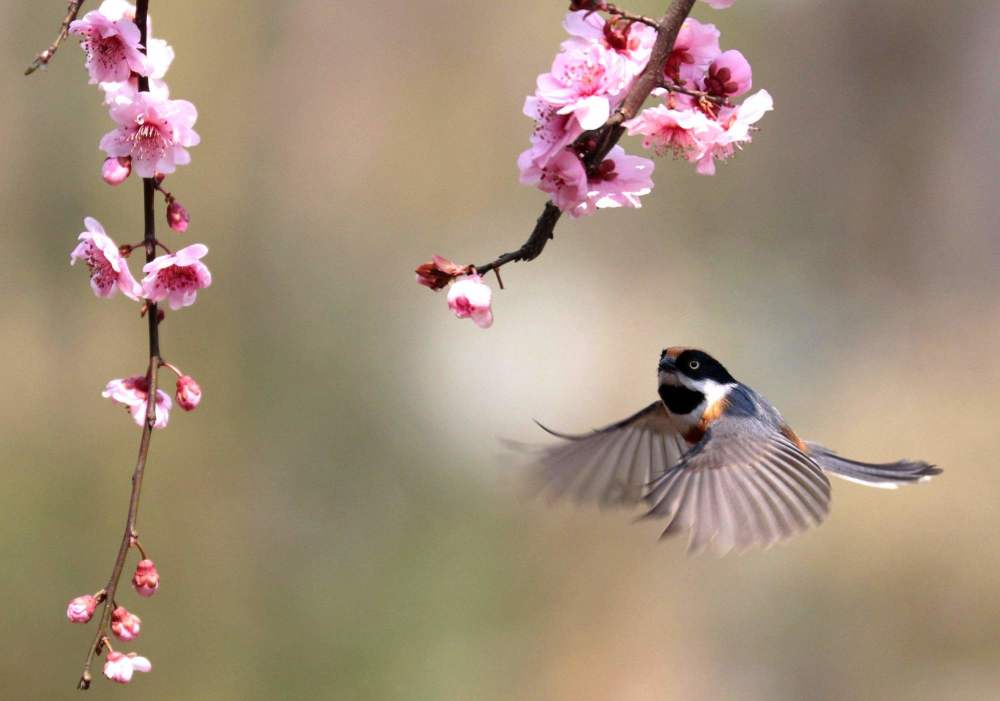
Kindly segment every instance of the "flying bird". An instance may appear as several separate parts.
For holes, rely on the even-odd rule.
[[[621,421],[586,434],[572,435],[541,428],[565,441],[542,448],[539,456],[541,485],[555,495],[566,495],[603,504],[646,504],[646,517],[665,520],[664,536],[690,532],[689,550],[696,553],[710,547],[719,554],[756,546],[767,547],[820,524],[828,514],[831,496],[827,473],[868,486],[886,488],[926,480],[942,471],[927,462],[903,460],[879,464],[843,458],[821,445],[801,440],[767,399],[734,378],[717,360],[700,350],[670,346],[662,352],[658,366],[659,400]]]

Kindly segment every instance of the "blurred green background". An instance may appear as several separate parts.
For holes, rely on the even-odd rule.
[[[984,2],[743,0],[724,13],[698,5],[694,15],[721,27],[723,48],[741,48],[777,104],[752,145],[711,179],[663,158],[643,208],[563,221],[542,259],[506,268],[489,332],[452,318],[443,298],[413,284],[412,269],[434,253],[479,263],[524,241],[545,197],[518,184],[515,160],[532,128],[520,105],[559,46],[561,2],[153,2],[156,33],[176,47],[171,94],[197,104],[202,143],[168,184],[193,215],[188,235],[164,234],[169,246],[205,241],[216,282],[191,309],[169,314],[162,330],[164,355],[201,380],[204,404],[154,436],[139,528],[164,581],[154,600],[121,599],[143,618],[143,636],[132,646],[152,659],[155,668],[124,691],[99,678],[90,695],[162,699],[568,700],[983,699],[1000,697],[1000,584],[997,440],[1000,413],[1000,264],[996,50],[1000,5]],[[65,601],[104,585],[119,537],[139,432],[123,412],[99,396],[105,381],[144,369],[145,331],[126,300],[95,301],[83,272],[66,264],[84,216],[95,216],[119,242],[141,238],[140,186],[135,177],[116,190],[100,182],[98,140],[111,125],[74,42],[67,42],[47,71],[25,79],[21,70],[54,36],[65,2],[9,2],[1,32],[0,124],[5,150],[0,189],[7,262],[0,278],[3,371],[0,619],[7,639],[0,667],[4,699],[70,699],[93,629],[66,623]],[[531,418],[574,431],[618,419],[655,398],[654,366],[662,346],[703,346],[776,403],[800,433],[861,458],[920,457],[946,468],[938,481],[892,494],[836,481],[834,510],[825,526],[768,553],[688,559],[681,541],[658,542],[655,524],[631,525],[629,516],[527,499],[497,437],[542,441]],[[632,0],[631,10],[658,15],[663,2]]]

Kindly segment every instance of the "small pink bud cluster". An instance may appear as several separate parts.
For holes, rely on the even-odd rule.
[[[656,35],[655,29],[644,24],[629,22],[616,17],[608,20],[588,9],[569,12],[562,24],[571,37],[564,41],[550,71],[538,76],[536,93],[525,100],[524,113],[536,121],[529,148],[517,158],[521,182],[546,192],[559,209],[576,217],[591,214],[601,207],[641,207],[639,198],[652,190],[653,161],[627,154],[621,147],[614,147],[602,162],[588,171],[577,143],[583,132],[601,127],[620,104],[633,80],[646,66]],[[583,145],[583,151],[596,147],[596,143]]]
[[[151,664],[147,658],[138,655],[134,652],[124,653],[113,650],[105,637],[103,645],[109,650],[104,667],[104,674],[110,680],[124,684],[131,680],[134,672],[147,672],[151,670]],[[128,642],[137,639],[141,630],[141,619],[122,606],[116,604],[112,601],[107,601],[106,605],[114,606],[110,618],[110,632],[119,640]],[[66,613],[68,620],[74,623],[87,623],[92,619],[98,605],[106,600],[106,594],[103,590],[96,595],[83,595],[76,597],[69,602]],[[137,594],[144,597],[152,596],[159,587],[159,575],[152,560],[145,558],[138,562],[131,583]],[[106,619],[102,619],[101,625],[106,625]]]
[[[450,285],[447,300],[448,305],[458,318],[470,318],[479,328],[488,328],[493,324],[492,303],[492,290],[484,283],[471,265],[460,265],[440,256],[434,256],[432,260],[419,266],[416,270],[416,282],[436,291]]]
[[[664,71],[665,82],[696,95],[662,90],[663,103],[643,110],[634,119],[624,122],[629,134],[644,135],[643,145],[658,155],[669,153],[696,165],[697,173],[712,176],[716,170],[715,162],[729,159],[741,145],[751,142],[754,126],[773,105],[772,97],[764,89],[747,98],[742,104],[734,105],[730,100],[748,92],[752,84],[751,66],[742,53],[736,50],[720,51],[720,32],[714,25],[701,23],[689,17],[682,25]],[[716,2],[717,7],[728,6]]]

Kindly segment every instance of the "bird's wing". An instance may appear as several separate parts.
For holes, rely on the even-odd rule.
[[[757,545],[766,547],[788,538],[822,522],[829,510],[830,483],[816,462],[778,431],[755,419],[723,416],[710,425],[703,438],[672,467],[649,486],[646,499],[650,506],[647,516],[669,520],[663,536],[690,530],[690,550],[697,553],[710,545],[720,554]]]
[[[538,474],[540,487],[554,497],[567,496],[582,501],[595,501],[602,505],[634,505],[641,501],[649,484],[678,462],[688,447],[669,421],[665,408],[657,401],[624,420],[586,434],[563,434],[539,425],[549,433],[565,440],[557,444],[538,449],[537,460],[540,467]]]

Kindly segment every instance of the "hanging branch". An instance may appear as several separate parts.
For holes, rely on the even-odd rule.
[[[68,36],[69,26],[76,18],[80,10],[84,0],[70,0],[68,4],[67,12],[62,22],[58,33],[55,39],[50,46],[38,54],[34,60],[25,71],[26,76],[31,74],[40,68],[45,67],[53,57],[62,41]]]

